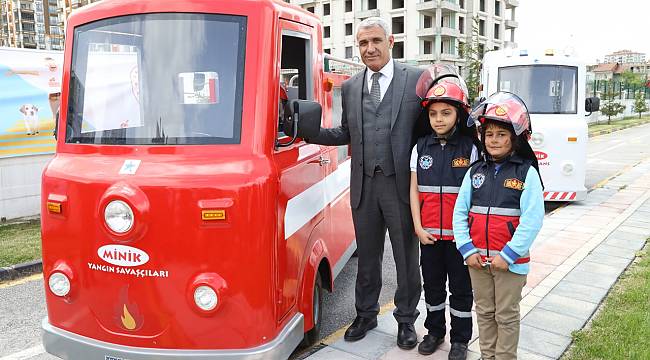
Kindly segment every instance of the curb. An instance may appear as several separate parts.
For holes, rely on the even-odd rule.
[[[640,122],[631,124],[623,125],[621,126],[608,129],[599,130],[591,132],[588,132],[588,136],[589,138],[597,136],[611,133],[617,131],[633,127],[644,125],[650,123],[650,120],[646,120]]]
[[[17,279],[29,275],[36,273],[42,272],[42,259],[37,259],[39,260],[35,260],[7,267],[0,267],[0,281],[4,281]]]

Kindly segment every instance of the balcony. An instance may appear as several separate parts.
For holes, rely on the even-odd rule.
[[[451,12],[459,12],[461,9],[459,5],[457,3],[450,1],[448,1],[444,0],[440,2],[440,6],[443,12],[444,13],[448,11]]]
[[[506,29],[510,29],[517,28],[518,26],[518,22],[514,20],[505,20],[504,24],[505,24]]]
[[[517,0],[506,0],[504,1],[507,9],[509,8],[518,7],[519,5],[519,1]]]
[[[437,7],[437,1],[425,1],[416,4],[416,10],[418,11],[422,11],[435,14],[435,11]]]
[[[436,54],[421,54],[417,56],[417,61],[422,62],[447,61],[452,62],[453,62],[461,60],[457,55],[453,54],[444,53],[440,54],[438,53]]]
[[[371,10],[366,10],[358,11],[355,13],[355,17],[359,19],[365,19],[369,17],[379,17],[380,15],[380,10],[378,9],[369,9]]]
[[[416,35],[420,37],[433,37],[439,35],[449,37],[460,37],[460,30],[446,27],[434,27],[432,28],[422,28],[417,30]]]
[[[310,4],[314,4],[317,2],[314,0],[295,0],[292,4],[300,6]]]

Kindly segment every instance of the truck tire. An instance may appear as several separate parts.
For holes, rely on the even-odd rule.
[[[303,340],[301,344],[302,347],[308,347],[313,345],[317,342],[319,338],[322,320],[322,290],[323,292],[321,276],[317,273],[314,285],[313,299],[312,304],[312,312],[314,320],[314,324],[313,328],[305,333]]]

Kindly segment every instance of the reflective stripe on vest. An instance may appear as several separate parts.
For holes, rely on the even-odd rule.
[[[452,186],[432,186],[418,185],[418,191],[422,193],[445,193],[458,194],[460,189],[460,187]]]
[[[527,253],[522,256],[515,261],[515,265],[516,264],[528,263],[530,260],[530,255],[528,251]],[[483,248],[477,248],[479,254],[484,261],[488,256],[488,250]],[[495,255],[500,253],[500,250],[492,249],[490,249],[491,255],[491,257],[495,256]]]
[[[521,215],[521,209],[505,208],[495,207],[475,206],[471,206],[470,211],[477,214],[488,214],[488,210],[490,215],[495,215],[510,216],[517,217]]]
[[[423,228],[423,229],[432,235],[441,235],[445,236],[445,235],[449,236],[453,236],[453,230],[449,229],[431,228],[425,228],[427,227]]]

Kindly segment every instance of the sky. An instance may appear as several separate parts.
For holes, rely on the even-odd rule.
[[[625,49],[646,54],[646,60],[650,59],[650,1],[644,0],[520,0],[514,16],[519,25],[515,32],[515,40],[519,48],[538,49],[554,48],[561,51],[567,48],[573,48],[574,54],[590,63],[602,62],[606,54]]]

